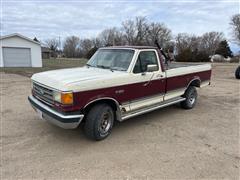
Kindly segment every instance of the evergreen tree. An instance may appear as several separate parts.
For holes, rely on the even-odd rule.
[[[225,58],[229,57],[233,57],[233,54],[229,46],[227,41],[225,40],[223,41],[221,41],[218,46],[218,47],[215,52],[215,54],[218,54],[224,56]]]

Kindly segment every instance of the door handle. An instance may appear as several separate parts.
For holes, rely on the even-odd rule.
[[[157,77],[161,77],[159,78],[165,77],[161,74],[158,74]]]
[[[148,86],[151,82],[154,76],[154,73],[153,73],[148,82],[142,85],[144,86]]]

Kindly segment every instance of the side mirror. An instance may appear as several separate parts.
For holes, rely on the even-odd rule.
[[[158,66],[155,64],[151,64],[147,65],[147,72],[151,72],[156,71],[158,70]]]

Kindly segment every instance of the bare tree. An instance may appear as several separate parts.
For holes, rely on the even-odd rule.
[[[172,38],[171,31],[171,30],[167,28],[164,24],[160,23],[154,23],[154,22],[150,24],[148,28],[146,39],[147,44],[150,45],[154,46],[155,44],[155,40],[157,40],[161,45],[165,46],[169,45],[170,42]]]
[[[201,44],[200,46],[201,50],[205,51],[206,53],[210,55],[214,55],[217,48],[220,42],[224,40],[224,37],[222,32],[216,32],[212,31],[214,32],[208,32],[203,34],[201,38]]]
[[[240,45],[240,14],[235,14],[237,15],[232,16],[230,24],[232,28],[233,32],[233,36],[235,41]]]
[[[135,20],[128,20],[123,22],[122,24],[122,28],[124,36],[126,43],[126,44],[131,45],[142,45],[146,44],[146,38],[148,31],[148,23],[146,18],[144,17],[136,17]]]
[[[136,17],[135,22],[136,29],[137,31],[135,39],[135,44],[138,45],[142,45],[146,44],[146,39],[148,31],[149,25],[148,27],[148,23],[145,17]]]
[[[122,28],[124,35],[125,40],[127,45],[155,45],[155,40],[159,40],[158,41],[161,45],[166,44],[170,42],[172,38],[171,30],[166,27],[163,23],[160,23],[148,22],[146,18],[144,17],[136,17],[136,19],[134,20],[128,20],[123,22],[122,24]]]
[[[81,54],[84,56],[94,47],[93,41],[89,39],[82,39],[84,40],[80,40],[80,48],[79,46]]]
[[[121,32],[115,27],[107,29],[103,30],[99,35],[98,38],[101,42],[102,46],[109,46],[122,45],[123,43],[123,37],[122,32]]]
[[[102,43],[102,42],[99,37],[98,37],[91,39],[91,40],[94,47],[99,48],[104,46]]]
[[[45,40],[45,43],[49,49],[50,48],[52,51],[56,52],[56,51],[59,46],[59,41],[55,38],[51,38],[53,39],[49,39]]]
[[[69,36],[71,37],[67,37],[64,43],[63,47],[63,51],[66,57],[78,57],[80,53],[79,50],[80,52],[80,41],[79,37],[73,36]]]
[[[192,49],[190,50],[198,49],[200,44],[200,38],[194,35],[190,35],[185,33],[179,33],[176,37],[176,44],[177,52],[179,53],[185,50],[186,49]]]
[[[126,44],[129,45],[133,45],[135,40],[136,34],[136,29],[135,24],[133,20],[126,20],[128,21],[124,21],[122,24],[122,27],[124,35],[125,41],[126,39]]]
[[[176,56],[177,61],[209,61],[209,56],[214,55],[219,44],[224,38],[223,33],[219,32],[207,32],[209,33],[205,33],[201,36],[190,35],[185,33],[178,34],[176,38],[177,58]]]
[[[219,44],[223,39],[224,41],[224,37],[222,32],[207,32],[209,33],[205,33],[201,36],[190,35],[185,33],[181,33],[177,35],[176,40],[176,44],[177,50],[180,54],[180,52],[186,50],[184,49],[189,49],[192,51],[204,51],[206,54],[211,55],[215,54],[215,52]]]

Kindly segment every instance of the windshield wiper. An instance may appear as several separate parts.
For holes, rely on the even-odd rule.
[[[105,69],[109,69],[110,67],[102,65],[97,65],[97,67]]]
[[[114,72],[112,68],[108,66],[101,65],[97,65],[97,67],[104,69],[108,69],[113,72]]]
[[[117,67],[111,67],[111,70],[124,71],[126,71],[126,69]]]
[[[90,64],[86,64],[86,66],[90,67],[94,67],[94,66]]]

